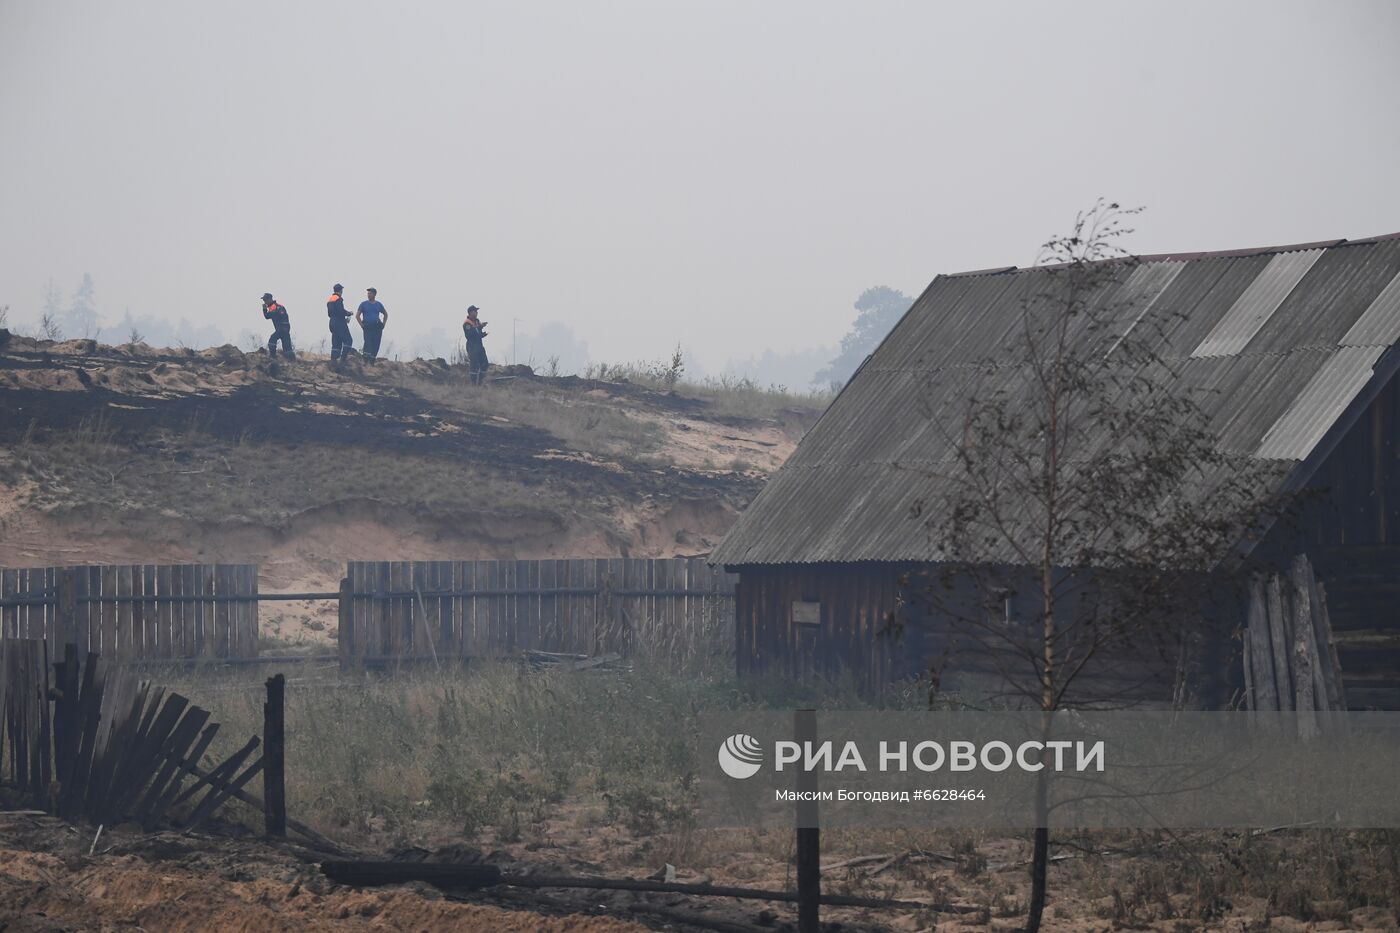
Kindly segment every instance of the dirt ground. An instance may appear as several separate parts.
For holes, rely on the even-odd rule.
[[[186,837],[173,833],[144,836],[117,831],[99,838],[98,852],[87,854],[88,836],[47,817],[0,815],[0,930],[55,931],[139,929],[169,931],[223,930],[232,931],[429,930],[573,933],[622,933],[647,929],[632,921],[604,916],[556,915],[451,901],[427,886],[397,886],[391,889],[358,890],[332,885],[314,867],[290,850],[248,841]]]
[[[791,905],[634,892],[507,888],[451,894],[418,883],[359,890],[330,883],[317,868],[321,854],[292,843],[272,845],[228,825],[218,835],[141,832],[133,826],[117,827],[94,839],[94,830],[27,811],[0,811],[0,929],[17,931],[160,930],[300,931],[363,930],[577,933],[621,933],[649,930],[791,931],[796,921]],[[903,858],[868,860],[823,874],[824,891],[951,902],[972,910],[958,915],[922,910],[823,909],[824,928],[832,933],[1012,931],[1023,923],[1024,865],[1019,840],[983,840],[977,848],[978,871],[969,873],[965,857],[908,851]],[[1052,898],[1044,929],[1066,933],[1126,930],[1172,931],[1372,931],[1399,929],[1394,912],[1379,907],[1349,910],[1337,918],[1305,920],[1275,915],[1261,898],[1235,898],[1216,919],[1205,921],[1172,914],[1172,900],[1184,910],[1190,894],[1182,891],[1150,906],[1157,917],[1149,920],[1130,899],[1131,865],[1109,882],[1110,894],[1086,899],[1063,864],[1054,865],[1051,878]],[[485,853],[460,845],[398,851],[392,856],[403,860],[490,861],[514,873],[626,873],[608,865],[629,848],[627,839],[583,838],[561,826],[550,846],[505,847]],[[780,888],[791,883],[782,866],[744,833],[715,834],[709,845],[729,848],[722,869],[700,875],[680,869],[676,879]],[[823,859],[829,864],[840,860],[835,852]]]
[[[19,931],[102,931],[132,929],[171,931],[314,931],[347,930],[456,931],[468,933],[641,933],[646,930],[791,929],[789,913],[750,902],[701,903],[699,899],[645,893],[568,891],[557,897],[538,890],[508,889],[452,894],[419,883],[357,890],[331,883],[317,869],[318,854],[292,845],[271,845],[255,839],[167,832],[144,834],[131,827],[119,827],[94,839],[92,827],[74,827],[51,817],[25,812],[0,812],[0,929]],[[437,854],[440,860],[480,857],[476,851],[453,848]],[[840,927],[853,933],[880,928],[862,923]],[[507,853],[495,852],[493,862],[511,861]],[[517,863],[512,870],[528,872],[530,866]]]

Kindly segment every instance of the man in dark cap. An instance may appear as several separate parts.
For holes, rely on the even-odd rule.
[[[284,356],[288,359],[295,359],[290,333],[289,315],[285,307],[276,301],[271,293],[264,293],[261,297],[263,305],[263,317],[273,322],[274,330],[268,342],[267,349],[268,357],[273,358],[276,354],[276,344],[281,341]]]
[[[387,311],[377,299],[377,289],[372,287],[367,289],[367,299],[360,304],[355,316],[363,331],[363,354],[366,361],[373,363],[377,356],[387,318]]]
[[[466,318],[462,324],[467,347],[469,382],[474,385],[483,385],[489,362],[484,347],[485,323],[479,320],[478,315],[479,309],[474,305],[469,307]]]
[[[343,285],[338,283],[333,286],[332,294],[327,300],[327,310],[332,343],[330,358],[332,364],[336,364],[342,357],[347,357],[354,352],[353,341],[348,325],[348,320],[352,315],[345,307],[342,295]]]

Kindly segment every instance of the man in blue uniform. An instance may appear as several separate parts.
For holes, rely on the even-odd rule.
[[[295,359],[290,334],[289,316],[285,307],[276,301],[271,293],[264,293],[261,297],[263,304],[263,317],[273,323],[274,330],[268,341],[267,352],[269,357],[276,357],[276,345],[281,342],[284,356],[289,359]]]
[[[377,288],[367,288],[367,299],[360,304],[355,316],[363,331],[363,354],[367,362],[374,362],[379,350],[384,328],[387,322],[387,311],[377,299]]]
[[[330,359],[333,365],[354,351],[353,340],[347,323],[352,314],[345,307],[342,295],[343,286],[338,283],[333,286],[333,293],[327,300],[327,310],[332,341]]]

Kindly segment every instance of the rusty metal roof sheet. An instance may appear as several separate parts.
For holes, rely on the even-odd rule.
[[[1281,485],[1291,479],[1357,395],[1373,382],[1385,349],[1400,342],[1400,238],[1376,238],[1369,241],[1194,256],[1167,256],[1120,263],[1090,298],[1113,322],[1104,332],[1082,327],[1072,332],[1078,350],[1109,352],[1126,332],[1155,346],[1167,364],[1153,376],[1196,404],[1222,452],[1240,457]],[[862,367],[714,552],[713,561],[731,566],[760,563],[939,560],[940,548],[909,515],[956,487],[956,430],[974,400],[997,395],[1014,401],[1030,392],[1028,372],[1007,360],[1009,343],[1022,316],[1055,296],[1052,269],[1009,269],[937,278]],[[1106,428],[1083,439],[1087,450],[1118,441]],[[1014,545],[1002,543],[986,559],[1017,562]]]

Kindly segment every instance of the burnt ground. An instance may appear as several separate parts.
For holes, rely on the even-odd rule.
[[[113,441],[138,452],[159,432],[183,431],[196,424],[200,432],[225,443],[366,448],[391,454],[487,464],[527,482],[565,481],[616,494],[723,495],[741,506],[757,492],[763,477],[743,474],[723,476],[641,464],[627,457],[618,458],[623,471],[577,460],[539,460],[540,452],[569,449],[566,441],[543,429],[521,424],[504,425],[454,412],[403,388],[379,385],[371,396],[336,392],[337,383],[270,381],[235,387],[226,393],[204,392],[132,395],[105,387],[88,376],[82,391],[49,391],[16,387],[0,389],[0,402],[7,414],[0,422],[0,444],[20,444],[34,425],[40,439],[51,433],[79,429],[98,415],[110,420]],[[644,393],[648,401],[672,410],[702,410],[703,402],[657,393]],[[89,360],[81,358],[55,368],[87,373]],[[274,377],[297,364],[278,363],[261,369]],[[717,421],[731,427],[744,419],[722,418]],[[623,388],[622,399],[643,393]],[[442,431],[444,422],[457,430]]]
[[[317,931],[366,929],[490,931],[494,933],[641,933],[646,930],[697,931],[789,931],[794,929],[791,905],[638,892],[496,887],[477,891],[442,891],[420,882],[361,890],[332,883],[319,870],[320,859],[335,856],[296,843],[265,841],[230,823],[220,833],[187,835],[173,830],[145,833],[127,824],[97,832],[94,826],[70,824],[32,811],[0,811],[0,929],[20,931],[177,930]],[[501,851],[484,853],[463,845],[435,851],[407,850],[396,853],[399,860],[494,864],[515,874],[562,873],[546,862],[522,862]],[[826,928],[857,933],[882,929],[877,924],[849,920]],[[382,853],[344,853],[349,857],[384,858]]]

